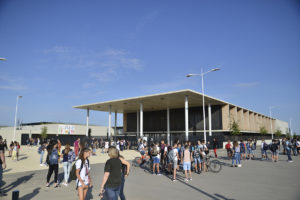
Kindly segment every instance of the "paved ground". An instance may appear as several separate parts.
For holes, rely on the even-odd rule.
[[[223,158],[219,159],[223,164],[223,168],[221,172],[217,174],[209,173],[193,174],[193,180],[189,182],[183,182],[183,175],[179,172],[177,182],[172,182],[168,176],[158,176],[149,174],[138,168],[133,169],[125,184],[125,192],[127,199],[131,200],[152,199],[162,199],[166,200],[171,199],[181,199],[188,198],[190,199],[237,200],[241,199],[246,200],[260,199],[258,200],[300,200],[300,175],[299,171],[300,167],[300,156],[293,158],[295,163],[286,163],[286,156],[281,155],[278,163],[273,163],[269,161],[254,160],[242,162],[243,168],[233,168],[229,166],[230,161]],[[46,189],[45,184],[46,170],[9,174],[4,175],[5,184],[2,189],[10,195],[0,200],[11,199],[11,194],[13,190],[20,190],[20,199],[62,199],[66,200],[77,199],[74,181],[67,187],[63,186],[57,189],[51,187]],[[92,175],[94,183],[94,187],[88,191],[88,199],[97,199],[100,183],[102,181],[104,164],[92,164]],[[60,177],[62,180],[63,172],[60,168]]]

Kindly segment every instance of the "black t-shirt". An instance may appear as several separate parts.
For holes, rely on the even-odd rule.
[[[0,152],[4,154],[5,152],[4,148],[5,146],[2,142],[0,145]],[[0,157],[0,164],[2,164],[2,159]]]
[[[106,187],[110,188],[114,187],[118,187],[121,183],[121,176],[122,164],[120,159],[118,158],[113,158],[111,159],[110,159],[106,162],[104,171],[107,172],[111,173],[110,174],[106,183]]]

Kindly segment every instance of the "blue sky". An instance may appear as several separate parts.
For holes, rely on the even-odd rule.
[[[53,121],[85,123],[85,111],[73,109],[71,106],[182,89],[190,89],[201,91],[201,81],[199,77],[188,78],[184,76],[189,73],[200,73],[201,67],[205,70],[220,66],[221,71],[208,74],[205,78],[205,93],[209,95],[256,111],[268,115],[270,106],[277,106],[272,111],[274,117],[286,121],[292,118],[292,127],[299,135],[300,131],[300,96],[299,92],[300,80],[300,2],[295,0],[221,1],[223,0],[167,1],[92,1],[30,0],[24,1],[0,0],[0,57],[4,57],[8,61],[0,61],[0,125],[13,125],[15,112],[16,96],[21,94],[19,118],[22,122]],[[108,125],[108,113],[91,112],[90,122],[99,125]]]

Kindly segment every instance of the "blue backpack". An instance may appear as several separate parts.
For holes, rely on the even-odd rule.
[[[58,164],[58,152],[53,150],[49,157],[49,162],[51,165],[54,164]]]

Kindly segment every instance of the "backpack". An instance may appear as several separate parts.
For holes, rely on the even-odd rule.
[[[41,154],[42,150],[42,146],[41,145],[38,149],[38,154]]]
[[[175,160],[175,156],[177,155],[174,155],[175,153],[174,149],[172,150],[168,153],[168,158],[170,162],[173,162]]]
[[[200,158],[200,149],[197,148],[194,152],[194,157],[196,158]]]
[[[70,172],[70,177],[69,175],[70,180],[76,180],[77,179],[76,172],[76,163],[78,159],[77,159],[75,163],[74,163]],[[80,174],[83,167],[83,162],[81,162],[81,165],[79,173]],[[88,166],[89,168],[89,161],[87,158]],[[76,190],[78,186],[78,182],[76,188]]]
[[[267,143],[264,143],[263,148],[264,151],[268,150],[268,148],[269,148]]]
[[[251,147],[252,150],[255,150],[256,149],[256,145],[253,143]]]
[[[49,157],[48,155],[49,163],[51,164],[56,163],[58,160],[58,154],[53,154],[53,150],[50,155]]]
[[[153,156],[157,156],[158,154],[157,147],[155,146],[151,151],[151,155]]]

